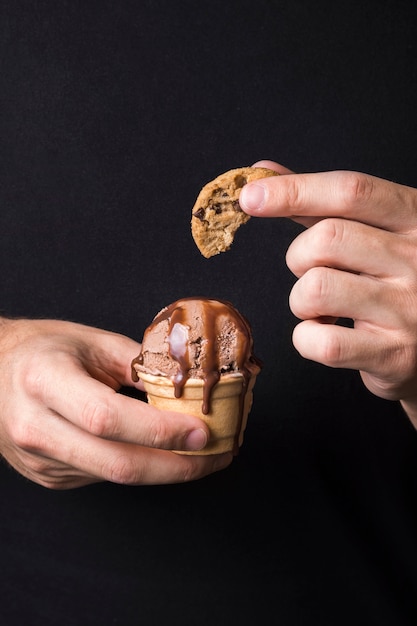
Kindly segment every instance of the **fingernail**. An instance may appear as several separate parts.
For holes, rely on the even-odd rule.
[[[202,429],[197,429],[190,432],[186,439],[185,444],[185,450],[200,450],[206,446],[208,438],[206,432]]]
[[[253,211],[257,211],[263,208],[265,198],[265,190],[264,186],[257,183],[247,183],[242,189],[239,198],[239,202],[243,210]]]

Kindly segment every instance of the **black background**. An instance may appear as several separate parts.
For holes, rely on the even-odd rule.
[[[283,626],[417,624],[417,436],[397,404],[376,399],[363,387],[356,372],[332,370],[302,359],[290,344],[295,321],[288,308],[288,295],[294,280],[285,263],[285,250],[301,228],[286,220],[251,220],[238,234],[230,252],[208,260],[201,257],[190,236],[190,210],[201,187],[221,172],[267,157],[299,172],[351,168],[417,187],[417,45],[413,3],[397,1],[352,3],[265,0],[247,1],[5,1],[0,2],[0,310],[3,315],[68,319],[120,332],[138,339],[159,309],[180,297],[200,295],[231,300],[252,323],[256,353],[266,363],[255,389],[255,402],[241,453],[228,470],[187,485],[138,488],[102,484],[66,492],[52,492],[24,480],[6,466],[0,466],[0,621],[2,625],[183,625],[278,624]]]

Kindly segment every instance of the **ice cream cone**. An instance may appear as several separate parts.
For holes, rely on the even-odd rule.
[[[185,413],[197,416],[208,425],[210,432],[210,440],[206,447],[202,450],[195,452],[175,451],[182,454],[195,454],[202,455],[217,454],[228,451],[232,451],[236,454],[242,443],[249,413],[252,405],[253,389],[256,379],[256,375],[251,376],[245,390],[244,388],[245,380],[242,374],[238,373],[222,375],[219,381],[212,390],[210,401],[210,409],[207,415],[202,412],[204,382],[203,379],[188,379],[182,390],[181,397],[175,397],[175,388],[173,382],[167,377],[148,374],[140,371],[139,375],[144,385],[150,404],[160,409]]]

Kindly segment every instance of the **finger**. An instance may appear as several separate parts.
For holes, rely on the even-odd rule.
[[[398,304],[400,300],[400,295],[395,285],[375,279],[371,277],[323,267],[315,267],[305,273],[294,285],[289,298],[290,307],[295,316],[305,320],[319,318],[347,318],[369,322],[386,330],[397,328],[401,322],[400,318],[403,313]]]
[[[123,385],[126,386],[133,386],[131,362],[140,352],[141,344],[123,335],[111,332],[79,325],[73,325],[73,331],[80,339],[80,343],[83,347],[81,354],[83,361],[87,364],[89,373],[95,378],[102,381],[116,389]],[[88,338],[88,354],[85,353],[86,335]]]
[[[27,421],[25,427],[20,429],[24,436],[24,440],[19,442],[21,448],[36,455],[55,459],[70,469],[69,475],[70,481],[82,477],[89,481],[105,480],[122,484],[139,485],[162,484],[183,482],[195,480],[213,472],[223,469],[230,464],[233,458],[232,454],[198,456],[180,455],[173,452],[148,448],[127,443],[114,442],[98,438],[78,428],[60,417],[49,412],[39,419]],[[47,481],[49,477],[43,471],[43,480]],[[39,477],[39,467],[35,470]],[[59,482],[55,475],[55,482]]]
[[[209,435],[207,426],[196,417],[170,411],[161,411],[139,400],[122,395],[88,375],[72,357],[65,354],[42,355],[43,362],[38,364],[37,374],[32,377],[30,371],[26,375],[25,386],[29,393],[52,410],[86,431],[98,437],[134,443],[157,448],[183,450],[200,450],[206,445]],[[58,357],[60,361],[60,370],[65,373],[60,376],[60,384],[56,385]]]
[[[50,349],[51,341],[54,341],[54,354],[67,353],[71,348],[71,354],[84,362],[90,375],[115,389],[125,386],[133,386],[131,367],[131,363],[140,351],[141,344],[123,335],[75,323],[66,322],[58,320],[37,320],[31,324],[35,324],[39,332],[36,336],[36,341],[41,341],[43,336],[43,344],[37,343],[34,348],[39,353],[39,345],[43,354]]]
[[[283,175],[249,183],[243,187],[239,199],[242,209],[250,215],[261,217],[297,217],[300,222],[311,225],[311,218],[340,217],[351,219],[396,232],[404,232],[417,227],[417,190],[358,172],[334,171],[319,173]]]
[[[383,370],[392,371],[392,359],[398,351],[398,346],[393,338],[391,341],[389,334],[379,335],[364,329],[359,329],[323,323],[319,320],[310,319],[302,322],[296,326],[293,332],[293,343],[298,352],[305,358],[334,368],[343,368],[367,371],[373,373],[383,374]]]
[[[414,247],[403,236],[350,220],[327,218],[317,223],[297,236],[290,245],[287,251],[286,260],[288,266],[296,276],[301,276],[309,269],[320,266],[337,268],[370,275],[381,278],[392,276],[398,276],[410,273],[410,256],[415,254]]]
[[[339,326],[328,325],[318,320],[306,320],[295,327],[293,334],[293,344],[300,354],[306,358],[330,367],[358,370],[366,386],[371,392],[380,397],[391,400],[407,397],[407,393],[414,392],[414,379],[415,373],[414,350],[405,349],[401,341],[397,341],[395,334],[370,332],[366,329],[350,328]],[[398,364],[401,360],[401,367],[399,372]]]

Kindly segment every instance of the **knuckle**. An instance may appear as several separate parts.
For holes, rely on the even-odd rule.
[[[311,237],[315,258],[322,258],[328,254],[330,250],[337,250],[344,244],[346,236],[346,223],[343,219],[337,218],[326,218],[315,224],[310,230],[309,236]]]
[[[289,246],[286,255],[286,261],[288,266],[295,274],[299,276],[306,272],[309,268],[318,267],[324,267],[333,265],[338,254],[341,249],[345,249],[350,244],[350,240],[352,236],[352,230],[348,221],[340,218],[325,218],[315,224],[296,238]]]
[[[105,438],[113,436],[115,433],[117,421],[117,417],[115,409],[106,401],[100,401],[89,399],[85,404],[82,411],[82,421],[88,431],[96,436]]]
[[[201,472],[197,466],[192,463],[188,462],[189,463],[185,463],[179,476],[179,481],[184,483],[189,482],[196,480],[200,476]]]
[[[308,270],[308,271],[301,280],[302,281],[303,301],[309,304],[309,309],[313,309],[314,316],[321,315],[323,305],[327,300],[330,292],[329,277],[329,272],[326,268],[320,267],[315,267]]]
[[[368,176],[365,174],[357,172],[344,172],[341,177],[340,184],[340,190],[343,203],[345,207],[351,207],[359,203],[359,204],[366,203],[372,195],[374,186],[372,177]]]
[[[156,419],[151,422],[149,430],[149,446],[155,448],[164,448],[171,447],[170,440],[167,423],[159,419]]]
[[[339,336],[335,334],[331,333],[326,333],[317,348],[319,353],[319,358],[320,362],[330,367],[338,367],[341,363],[343,352],[343,348],[341,344]]]
[[[141,473],[142,473],[140,469],[135,462],[134,458],[126,454],[122,454],[113,459],[103,473],[106,479],[113,483],[122,484],[129,484],[140,483],[142,479]]]
[[[25,390],[28,395],[35,399],[41,399],[44,397],[46,390],[46,382],[45,377],[43,374],[43,369],[29,362],[24,370],[21,375],[22,377],[22,386]]]
[[[286,190],[286,202],[289,207],[297,211],[301,203],[303,195],[303,182],[301,177],[282,177],[285,178]]]
[[[33,423],[30,419],[21,418],[13,420],[9,428],[9,435],[15,446],[24,451],[38,450],[40,446],[40,441],[39,434]]]

